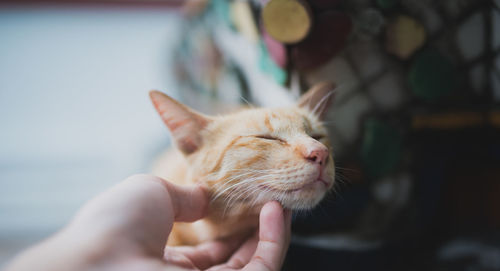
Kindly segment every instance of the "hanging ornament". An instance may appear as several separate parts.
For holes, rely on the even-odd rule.
[[[249,40],[255,43],[259,42],[259,35],[249,2],[245,1],[235,1],[230,4],[231,18],[237,30],[245,37]]]
[[[263,25],[268,34],[276,40],[280,42],[289,44],[296,43],[304,39],[309,33],[312,23],[312,14],[307,3],[300,0],[270,0],[264,7],[262,11],[262,19]]]
[[[287,55],[286,47],[281,43],[275,40],[270,36],[269,36],[265,30],[262,30],[262,37],[263,41],[265,44],[270,56],[275,63],[282,68],[285,68],[288,62]]]
[[[386,48],[389,53],[393,54],[402,59],[406,59],[413,55],[415,51],[422,47],[426,39],[426,31],[422,24],[409,16],[401,15],[396,18],[387,28],[386,35]]]

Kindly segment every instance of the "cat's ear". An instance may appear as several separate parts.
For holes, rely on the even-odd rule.
[[[198,113],[163,93],[158,91],[150,91],[149,95],[153,104],[163,121],[170,131],[177,147],[180,150],[185,154],[190,154],[202,146],[202,138],[200,132],[207,126],[210,121],[209,117],[203,115]]]
[[[322,82],[314,85],[304,94],[300,98],[298,102],[298,106],[304,108],[308,110],[317,116],[321,119],[324,118],[328,109],[333,102],[335,94],[334,95],[335,84],[331,82]]]

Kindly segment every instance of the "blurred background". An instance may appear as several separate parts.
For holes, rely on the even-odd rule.
[[[292,244],[283,270],[500,270],[500,0],[293,0],[93,1],[7,1],[0,7],[0,267],[17,252],[59,229],[85,201],[130,174],[148,171],[153,157],[169,145],[168,134],[153,110],[147,95],[150,89],[162,90],[205,113],[221,113],[247,103],[265,106],[279,106],[289,104],[314,83],[325,80],[337,81],[336,100],[325,124],[330,130],[338,172],[336,190],[313,212],[294,215]]]
[[[152,89],[168,90],[175,96],[169,62],[174,39],[178,36],[178,19],[171,7],[163,5],[136,5],[132,3],[70,3],[41,1],[22,4],[0,4],[0,231],[0,265],[19,250],[52,233],[65,224],[83,203],[108,187],[133,173],[147,172],[153,156],[168,145],[168,134],[149,102],[148,91]]]

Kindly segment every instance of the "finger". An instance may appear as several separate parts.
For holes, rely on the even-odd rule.
[[[209,197],[207,192],[200,186],[181,186],[165,181],[163,183],[166,187],[170,194],[171,198],[175,221],[184,222],[192,222],[202,218],[207,213],[209,202]]]
[[[281,206],[278,202],[273,201],[265,204],[261,211],[260,216],[259,241],[255,253],[249,263],[245,266],[244,270],[259,270],[272,271],[280,269],[285,254],[288,247],[289,232],[286,228],[287,226],[287,222],[285,222],[285,215]]]
[[[282,256],[282,264],[285,259],[287,252],[289,246],[291,241],[291,232],[292,216],[292,212],[290,209],[286,209],[284,210],[285,230],[285,237],[286,235],[285,244],[285,249]]]
[[[259,240],[258,236],[259,236],[258,230],[252,237],[245,241],[242,245],[231,257],[224,266],[235,269],[239,269],[243,267],[248,263],[255,252]]]
[[[231,268],[238,269],[242,268],[248,263],[255,252],[258,244],[259,238],[259,231],[254,236],[246,241],[233,255],[226,264],[226,266]],[[291,211],[287,209],[288,210],[284,210],[285,232],[285,247],[289,247],[288,246],[290,242],[291,228]],[[282,263],[286,254],[286,250],[282,256],[281,261]]]
[[[209,271],[230,270],[239,270],[249,263],[250,259],[254,256],[259,240],[259,231],[250,238],[244,242],[241,246],[226,263],[210,268]],[[291,230],[291,210],[284,210],[285,240],[285,248],[280,259],[278,261],[279,265],[281,265],[285,257],[288,246],[290,242]],[[256,264],[252,263],[248,270],[255,271],[251,268],[256,268]],[[261,220],[261,228],[262,226],[262,218]],[[262,269],[255,269],[260,270]]]
[[[258,231],[249,238],[236,250],[228,261],[222,264],[213,266],[209,269],[210,271],[221,270],[236,269],[240,269],[246,265],[250,260],[256,249],[258,241]]]
[[[158,260],[146,258],[137,258],[133,259],[121,259],[105,266],[99,266],[93,270],[99,270],[103,269],[110,270],[137,270],[160,271],[193,271],[198,269],[192,268],[172,265],[161,260]]]
[[[194,247],[166,247],[165,252],[165,259],[168,261],[172,261],[171,255],[178,255],[180,254],[189,259],[191,263],[200,269],[204,269],[221,263],[228,259],[230,255],[234,252],[241,243],[244,237],[243,235],[242,237],[223,240],[219,240],[207,242]],[[184,267],[188,265],[183,264]]]
[[[165,251],[164,255],[164,259],[167,263],[171,265],[180,267],[193,269],[196,268],[196,267],[192,261],[186,256],[181,252],[173,249],[166,248]]]
[[[166,196],[170,199],[170,205],[175,221],[184,222],[192,222],[201,218],[205,215],[208,209],[209,199],[208,193],[200,186],[191,185],[189,186],[180,186],[155,176],[141,174],[130,177],[116,187],[124,186],[141,185],[145,187],[149,182],[160,184],[166,189],[162,192],[167,192]],[[142,194],[143,197],[148,198],[148,194]]]

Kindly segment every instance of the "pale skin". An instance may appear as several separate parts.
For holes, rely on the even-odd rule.
[[[166,242],[175,221],[190,222],[200,219],[207,213],[209,201],[207,193],[199,186],[178,186],[159,178],[147,175],[136,175],[129,178],[108,190],[86,204],[76,215],[70,224],[50,238],[20,254],[6,267],[7,271],[30,270],[169,270],[252,270],[273,271],[281,268],[289,244],[291,217],[290,211],[282,209],[281,205],[275,201],[266,203],[260,212],[259,229],[252,235],[245,238],[211,241],[192,247],[165,247]]]

